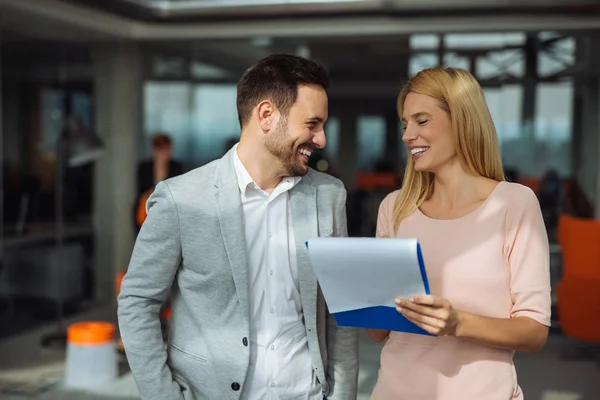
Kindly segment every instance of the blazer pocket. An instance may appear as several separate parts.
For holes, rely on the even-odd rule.
[[[209,394],[211,393],[211,382],[215,382],[217,378],[214,371],[207,357],[187,351],[175,345],[171,344],[168,351],[168,359],[167,364],[173,376],[174,380],[178,383],[185,400],[205,399],[212,398]]]
[[[204,356],[192,353],[182,349],[179,347],[173,344],[171,344],[171,349],[176,352],[186,357],[200,362],[206,364],[208,363],[208,359]]]

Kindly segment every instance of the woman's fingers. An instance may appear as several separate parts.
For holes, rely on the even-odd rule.
[[[397,306],[403,309],[407,309],[417,313],[423,315],[435,318],[442,318],[444,314],[442,309],[433,306],[423,305],[417,304],[405,299],[401,299],[396,301]]]
[[[421,320],[413,318],[411,315],[407,315],[403,312],[402,314],[411,322],[420,328],[426,331],[431,334],[436,335],[440,332],[440,328],[435,326],[430,325],[421,321]]]
[[[444,326],[443,321],[435,317],[427,315],[422,314],[406,308],[401,308],[400,312],[408,319],[414,322],[418,322],[422,324],[427,325],[431,327],[438,328],[438,329]]]

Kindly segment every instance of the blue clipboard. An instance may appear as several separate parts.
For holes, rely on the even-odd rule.
[[[388,330],[430,336],[434,336],[408,320],[394,307],[384,306],[371,307],[339,312],[333,314],[339,326]],[[420,244],[417,242],[417,257],[424,290],[427,295],[431,293]],[[306,245],[308,250],[308,241]]]

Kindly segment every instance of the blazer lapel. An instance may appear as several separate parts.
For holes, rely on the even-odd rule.
[[[308,256],[306,244],[307,240],[318,236],[317,206],[316,197],[316,188],[310,184],[310,178],[307,174],[298,185],[292,189],[290,197],[298,266],[298,275],[301,300],[305,321],[308,326],[316,326],[317,288],[317,280]]]
[[[237,293],[239,303],[242,308],[245,322],[248,327],[249,315],[248,279],[246,259],[246,248],[243,211],[237,178],[233,162],[233,148],[220,160],[215,173],[215,182],[218,207],[218,214],[222,237]]]

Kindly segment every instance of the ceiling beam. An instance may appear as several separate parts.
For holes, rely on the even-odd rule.
[[[560,30],[582,31],[600,29],[600,16],[590,15],[583,16],[564,14],[559,15],[541,14],[536,16],[519,14],[423,16],[396,17],[392,16],[361,16],[338,18],[283,18],[253,21],[154,23],[135,21],[94,9],[54,0],[0,0],[0,23],[3,27],[16,30],[26,34],[50,38],[85,41],[98,40],[170,41],[181,40],[234,39],[247,39],[259,36],[266,36],[274,38],[291,38],[295,37],[310,38],[321,37],[394,36],[414,33],[485,32]]]
[[[452,12],[500,10],[509,9],[513,11],[526,10],[535,10],[589,8],[598,4],[592,0],[432,0],[279,0],[191,0],[181,1],[159,0],[102,0],[103,3],[109,3],[115,6],[130,6],[129,8],[137,9],[139,18],[146,18],[150,17],[156,20],[170,20],[198,18],[245,18],[276,17],[312,15],[346,15],[361,13],[400,13],[435,12],[439,13]],[[94,2],[98,6],[98,0],[67,0],[88,3]]]
[[[535,18],[521,15],[498,15],[494,16],[466,15],[457,16],[397,18],[393,17],[365,17],[317,19],[282,19],[262,21],[252,21],[223,23],[190,24],[182,23],[174,25],[165,24],[159,25],[141,23],[134,26],[134,38],[141,40],[220,39],[236,39],[266,36],[274,38],[290,38],[299,37],[308,38],[329,36],[340,37],[407,35],[412,33],[489,32],[556,30],[580,30],[600,29],[600,17],[596,16],[582,17],[541,15]]]

